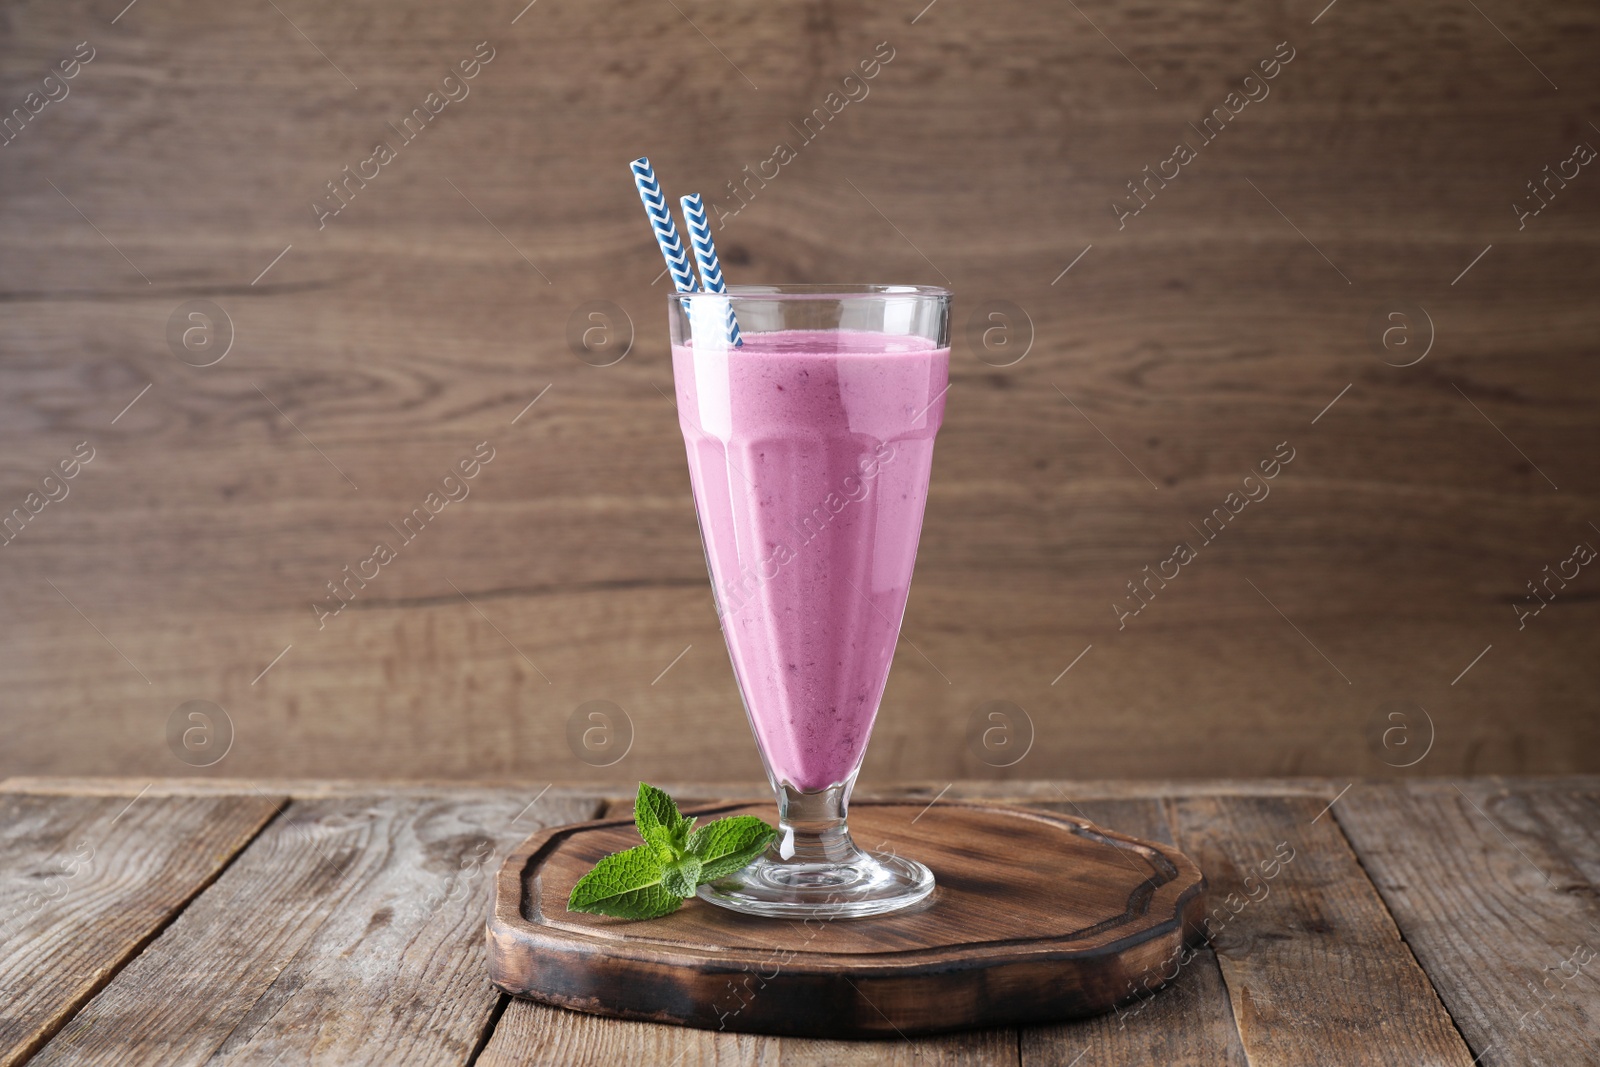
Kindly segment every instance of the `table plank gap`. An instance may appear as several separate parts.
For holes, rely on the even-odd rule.
[[[420,795],[330,796],[292,802],[226,872],[44,1046],[34,1063],[190,1065],[244,1063],[435,1064],[459,1067],[482,1042],[500,996],[487,981],[482,934],[491,877],[504,854],[546,822],[564,823],[591,817],[600,810],[596,800],[541,800],[529,811],[533,788],[491,794],[467,789],[460,798]]]
[[[12,794],[0,796],[0,867],[13,876],[0,886],[0,989],[7,1007],[0,1015],[0,1065],[20,1064],[34,1055],[240,856],[276,815],[276,800],[247,797],[165,798],[76,797]],[[57,885],[62,892],[46,896]]]
[[[1211,907],[1206,920],[1248,1063],[1276,1067],[1292,1065],[1424,1063],[1471,1067],[1473,1058],[1424,972],[1410,950],[1337,823],[1313,797],[1186,797],[1174,800],[1180,847],[1200,864],[1211,886]],[[1340,995],[1330,996],[1330,983],[1338,983]]]
[[[965,1032],[921,1038],[848,1041],[739,1034],[599,1017],[513,998],[476,1067],[520,1067],[533,1064],[558,1064],[573,1067],[608,1067],[620,1063],[652,1064],[656,1067],[687,1067],[704,1064],[720,1067],[812,1067],[848,1063],[855,1067],[995,1067],[1019,1063],[1020,1049],[1014,1029]]]
[[[486,1023],[479,1036],[476,1044],[465,1062],[464,1067],[476,1067],[494,1034],[512,998],[503,992],[499,992],[494,1006]]]
[[[1485,1063],[1570,1062],[1573,1035],[1600,1030],[1600,1004],[1580,983],[1600,971],[1600,913],[1595,880],[1600,867],[1600,799],[1586,793],[1509,792],[1486,782],[1445,793],[1403,788],[1352,792],[1342,803],[1341,821],[1396,921],[1468,1044]]]
[[[1345,815],[1331,807],[1328,813],[1337,820],[1345,839],[1367,879],[1379,891],[1378,896],[1405,949],[1427,980],[1461,1042],[1474,1056],[1473,1063],[1476,1067],[1484,1053],[1463,1028],[1439,983],[1419,955],[1398,915],[1394,911],[1387,896],[1383,893],[1373,872],[1369,869],[1361,851],[1357,849],[1345,821]]]
[[[1170,985],[1098,1017],[1049,1026],[1025,1027],[1018,1034],[1023,1067],[1074,1064],[1078,1067],[1102,1067],[1139,1063],[1157,1063],[1181,1067],[1248,1067],[1216,956],[1208,946],[1174,960],[1177,972]],[[1079,800],[1064,796],[1052,804],[1041,800],[1030,805],[1086,818],[1105,828],[1164,843],[1176,843],[1176,834],[1167,800]],[[1142,978],[1129,982],[1130,997],[1141,994]],[[1171,971],[1159,969],[1149,977],[1155,982]]]
[[[723,1033],[660,1024],[609,1019],[512,998],[475,1067],[520,1067],[524,1065],[559,1064],[571,1067],[608,1067],[620,1063],[647,1064],[670,1067],[704,1064],[720,1067],[778,1067],[779,1039],[754,1035]]]
[[[269,813],[219,866],[193,888],[159,923],[155,925],[99,976],[92,989],[80,998],[69,1015],[63,1017],[55,1027],[33,1048],[34,1053],[86,1004],[112,981],[153,942],[203,893],[221,877],[282,814],[289,802],[288,797],[256,797],[243,799],[263,800],[271,805]]]

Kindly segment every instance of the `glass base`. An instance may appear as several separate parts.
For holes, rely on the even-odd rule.
[[[861,853],[845,861],[796,862],[765,854],[734,875],[700,887],[697,894],[701,900],[736,911],[768,917],[803,918],[854,918],[881,915],[914,905],[929,897],[935,885],[932,873],[921,863],[889,853]]]
[[[709,903],[748,914],[786,918],[855,918],[879,915],[910,907],[926,899],[934,891],[934,876],[925,865],[887,851],[870,853],[855,846],[846,824],[846,809],[855,774],[846,780],[814,793],[803,793],[784,783],[776,786],[779,837],[767,851],[745,868],[699,888],[696,896]]]

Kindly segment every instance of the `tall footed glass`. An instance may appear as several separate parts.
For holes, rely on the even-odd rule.
[[[850,917],[881,914],[917,903],[933,891],[933,874],[915,859],[863,850],[850,837],[846,811],[884,689],[907,598],[927,495],[934,440],[942,421],[949,362],[948,291],[926,286],[732,286],[727,293],[676,294],[668,303],[677,401],[702,537],[723,631],[747,715],[777,799],[780,835],[772,847],[745,870],[699,889],[700,898],[727,908],[761,915]],[[743,342],[732,342],[730,308]]]

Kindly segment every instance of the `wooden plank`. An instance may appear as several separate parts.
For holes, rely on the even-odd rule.
[[[618,1064],[650,1064],[665,1067],[685,1067],[689,1064],[714,1064],[718,1067],[775,1067],[780,1061],[779,1039],[690,1029],[667,1025],[606,1019],[511,998],[475,1067],[524,1067],[528,1065],[570,1065],[574,1067],[613,1067]]]
[[[1516,825],[1527,825],[1530,817],[1566,858],[1594,886],[1600,889],[1600,788],[1589,782],[1575,782],[1569,790],[1534,793],[1512,786],[1474,782],[1463,786],[1465,790],[1486,811],[1485,799],[1495,806],[1503,805],[1514,813],[1519,805],[1527,808],[1527,815],[1517,821]],[[1498,796],[1506,796],[1505,801],[1495,801]]]
[[[1075,1065],[1079,1067],[1121,1067],[1128,1064],[1161,1064],[1176,1067],[1246,1067],[1247,1063],[1229,1005],[1227,992],[1213,950],[1208,945],[1194,950],[1171,983],[1152,995],[1135,986],[1133,991],[1142,998],[1103,1016],[1061,1025],[1023,1028],[1020,1035],[1022,1065]],[[1065,793],[1055,804],[1039,802],[1033,806],[1079,815],[1105,827],[1150,840],[1174,843],[1165,804],[1157,800],[1073,800]]]
[[[42,1049],[33,1063],[178,1065],[223,1062],[460,1064],[467,1061],[487,1026],[499,997],[484,978],[483,925],[490,877],[507,849],[547,822],[563,823],[591,816],[597,809],[593,803],[539,799],[529,790],[485,800],[396,796],[325,798],[294,802],[215,883]]]
[[[1473,784],[1464,791],[1424,791],[1408,788],[1354,789],[1337,805],[1339,819],[1406,938],[1476,1055],[1489,1065],[1573,1063],[1594,1058],[1594,1035],[1600,1031],[1600,1004],[1593,987],[1600,970],[1600,907],[1595,896],[1600,874],[1600,797],[1590,794],[1508,792]],[[1586,1058],[1577,1049],[1588,1041]]]
[[[647,1064],[668,1067],[714,1064],[718,1067],[829,1067],[839,1063],[872,1067],[998,1067],[1019,1062],[1014,1031],[1001,1030],[905,1040],[830,1041],[731,1034],[656,1024],[607,1019],[512,999],[478,1061],[479,1067],[517,1067],[534,1064],[610,1067],[617,1064]]]
[[[895,1039],[873,1042],[781,1039],[779,1067],[832,1067],[837,1064],[861,1064],[870,1067],[1002,1067],[1020,1062],[1015,1030],[989,1030],[978,1032],[908,1040]]]
[[[1179,846],[1202,866],[1212,887],[1213,942],[1245,1052],[1252,1066],[1421,1063],[1470,1067],[1473,1058],[1334,820],[1311,798],[1184,798],[1173,803]]]
[[[22,1063],[132,957],[172,916],[207,885],[278,809],[275,798],[224,796],[204,798],[86,798],[15,794],[0,796],[0,978],[0,1066]]]

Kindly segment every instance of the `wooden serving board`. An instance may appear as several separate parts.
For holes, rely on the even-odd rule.
[[[487,933],[491,979],[513,995],[590,1013],[724,1030],[817,1037],[880,1037],[1051,1021],[1099,1013],[1156,988],[1177,971],[1184,945],[1199,939],[1205,881],[1194,863],[1171,846],[1144,842],[1056,813],[973,803],[917,804],[859,802],[849,810],[856,843],[918,859],[932,868],[938,885],[931,899],[916,910],[867,919],[776,920],[743,916],[693,898],[671,916],[639,923],[566,911],[571,886],[602,856],[638,843],[631,819],[600,820],[542,831],[511,854],[499,871]],[[703,820],[746,813],[772,819],[772,805],[726,804],[690,811]]]

